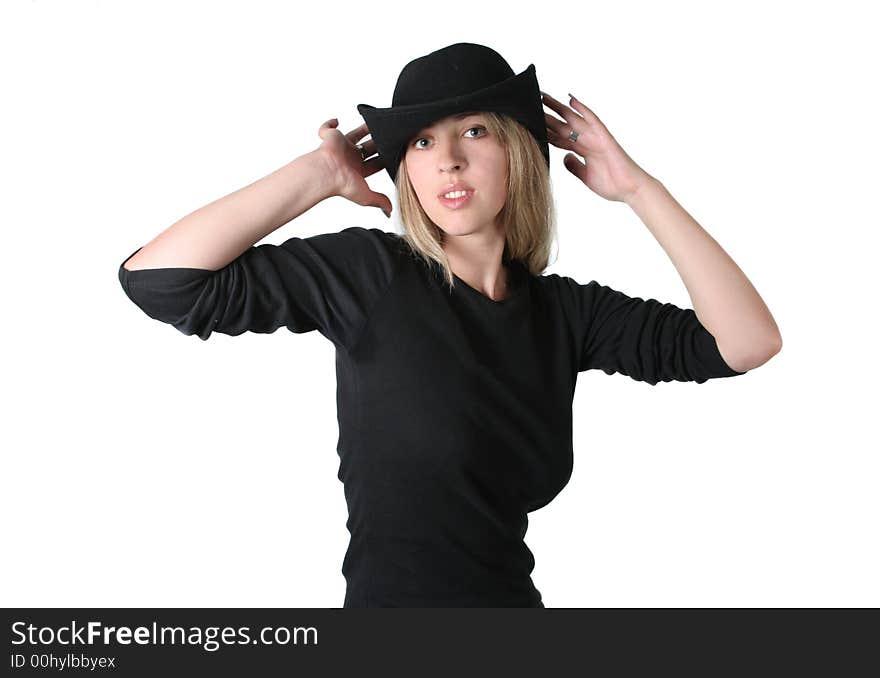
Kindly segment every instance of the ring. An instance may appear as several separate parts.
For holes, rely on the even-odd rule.
[[[578,136],[579,136],[577,131],[572,130],[569,135],[569,139],[573,142],[577,141]]]
[[[356,147],[359,152],[361,156],[362,160],[366,160],[364,149],[364,144],[357,144]]]

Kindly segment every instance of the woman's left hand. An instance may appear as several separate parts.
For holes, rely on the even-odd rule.
[[[542,91],[542,102],[561,116],[563,121],[545,112],[548,135],[548,142],[557,147],[574,152],[564,156],[564,166],[595,193],[609,200],[627,202],[652,177],[633,161],[594,113],[576,98],[571,97],[572,110]],[[577,134],[577,141],[572,141],[568,135],[573,129]],[[575,153],[583,157],[585,162],[580,162]]]

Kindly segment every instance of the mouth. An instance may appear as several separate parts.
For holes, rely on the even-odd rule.
[[[457,209],[466,205],[467,205],[475,192],[474,190],[468,190],[464,191],[459,191],[455,193],[460,197],[448,198],[442,195],[438,197],[441,203],[445,206],[451,209]]]

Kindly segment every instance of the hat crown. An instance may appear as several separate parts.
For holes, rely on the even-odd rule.
[[[534,63],[517,75],[499,53],[488,47],[472,43],[455,43],[410,61],[402,70],[398,78],[391,107],[380,108],[364,103],[358,104],[357,109],[367,124],[378,154],[392,181],[396,181],[398,167],[407,150],[409,142],[419,131],[437,120],[453,114],[468,111],[488,111],[508,116],[524,126],[536,140],[549,169],[550,159],[544,105],[541,99]]]
[[[503,57],[496,51],[486,46],[470,43],[456,43],[413,60],[404,67],[398,78],[393,97],[392,107],[424,104],[467,94],[493,85],[513,76],[514,71]]]

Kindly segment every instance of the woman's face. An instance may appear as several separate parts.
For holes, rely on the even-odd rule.
[[[484,116],[479,113],[467,113],[446,117],[423,129],[409,141],[405,154],[406,170],[420,202],[430,219],[449,235],[464,235],[480,231],[492,232],[499,227],[495,220],[507,200],[508,162],[506,150],[497,138],[489,135]],[[469,187],[469,197],[460,206],[453,206],[441,197],[453,183],[462,183]]]

